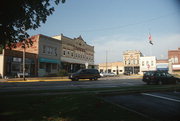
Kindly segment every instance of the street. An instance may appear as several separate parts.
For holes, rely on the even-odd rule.
[[[119,106],[128,110],[131,111],[148,118],[160,121],[179,121],[180,119],[180,97],[180,92],[156,92],[152,93],[141,93],[133,94],[123,95],[107,96],[102,98],[107,101],[118,105]]]
[[[0,92],[12,91],[37,90],[49,90],[66,89],[80,89],[85,88],[83,89],[90,88],[105,88],[118,87],[133,86],[144,85],[145,83],[140,79],[127,79],[115,77],[108,77],[106,78],[100,78],[99,80],[95,81],[86,80],[74,81],[52,81],[46,82],[48,81],[34,82],[8,82],[10,83],[2,82],[0,84]]]

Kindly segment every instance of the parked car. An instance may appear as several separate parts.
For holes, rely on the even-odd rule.
[[[180,81],[180,79],[175,77],[167,72],[168,71],[148,71],[144,73],[142,81],[147,82],[145,83],[150,84],[152,83],[161,85],[162,84],[176,84],[177,81]]]
[[[92,79],[97,80],[99,80],[97,79],[101,77],[99,71],[96,69],[80,69],[80,70],[70,75],[69,78],[70,79],[73,81],[78,81],[80,79],[87,79],[94,80]]]
[[[101,77],[114,76],[115,76],[115,73],[109,72],[111,73],[102,72],[100,73]]]
[[[125,72],[122,74],[126,75],[130,75],[130,72]]]

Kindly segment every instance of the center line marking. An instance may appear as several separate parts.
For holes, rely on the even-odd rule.
[[[142,93],[140,94],[150,96],[154,97],[168,100],[176,102],[179,102],[180,104],[180,100],[170,98],[156,95],[146,93]]]

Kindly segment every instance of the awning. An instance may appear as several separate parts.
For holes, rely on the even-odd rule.
[[[59,64],[60,62],[60,60],[51,59],[43,58],[39,58],[39,62],[51,63],[55,63]]]

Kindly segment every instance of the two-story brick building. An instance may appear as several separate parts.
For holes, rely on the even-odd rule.
[[[169,68],[171,73],[180,73],[180,48],[176,49],[178,50],[169,50],[168,53],[169,64]]]
[[[28,73],[29,76],[46,76],[55,73],[57,73],[59,69],[60,61],[61,43],[59,40],[43,35],[39,34],[39,35],[32,36],[31,39],[33,43],[33,45],[29,47],[26,46],[25,51],[25,72]],[[17,47],[16,48],[8,49],[4,49],[1,55],[1,60],[2,60],[0,68],[1,72],[0,72],[3,77],[6,76],[17,76],[17,73],[22,73],[23,69],[23,53],[24,49],[22,47],[22,43],[17,43],[16,45]]]

